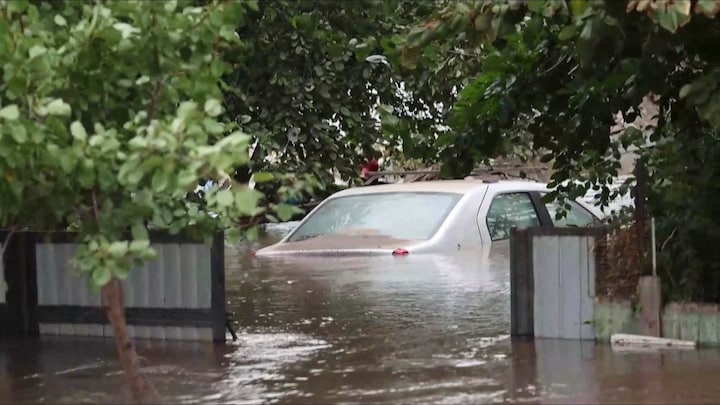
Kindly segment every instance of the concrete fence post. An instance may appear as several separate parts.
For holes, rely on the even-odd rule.
[[[642,276],[639,280],[638,293],[639,291],[640,319],[640,333],[647,336],[660,337],[662,328],[661,323],[661,279],[657,276]]]

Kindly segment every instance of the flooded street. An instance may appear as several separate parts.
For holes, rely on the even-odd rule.
[[[139,354],[144,358],[147,373],[165,401],[176,403],[274,403],[283,404],[318,403],[485,403],[489,402],[572,403],[718,403],[720,386],[712,381],[720,369],[720,352],[708,350],[660,354],[613,354],[608,346],[585,342],[542,340],[533,342],[509,340],[510,294],[507,247],[499,244],[492,252],[454,257],[426,256],[408,257],[264,259],[250,257],[249,250],[258,246],[227,249],[227,297],[239,338],[224,345],[151,341],[138,341]],[[127,403],[123,377],[115,363],[114,341],[101,339],[44,337],[40,342],[0,342],[0,403]],[[273,243],[291,224],[273,230],[261,245]]]

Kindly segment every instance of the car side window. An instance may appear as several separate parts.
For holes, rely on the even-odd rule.
[[[511,228],[515,227],[522,229],[541,225],[540,221],[529,194],[522,192],[517,192],[496,195],[491,204],[486,218],[486,222],[492,241],[495,241],[509,238]]]
[[[545,204],[547,210],[555,227],[585,227],[592,226],[595,221],[594,217],[591,213],[574,201],[569,201],[570,205],[570,209],[563,218],[557,219],[556,217],[559,206],[556,202],[553,201]]]

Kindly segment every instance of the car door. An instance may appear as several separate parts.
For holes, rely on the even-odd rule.
[[[482,202],[477,218],[482,240],[484,245],[489,245],[495,242],[509,240],[511,227],[517,227],[522,229],[539,226],[553,226],[552,220],[536,189],[517,189],[513,190],[489,190]]]
[[[556,218],[556,211],[560,208],[558,203],[552,201],[543,204],[549,215],[554,227],[586,227],[593,226],[601,222],[601,219],[588,209],[584,207],[579,203],[575,201],[568,201],[570,208],[564,217],[560,219]],[[544,193],[539,193],[541,199],[546,194]]]

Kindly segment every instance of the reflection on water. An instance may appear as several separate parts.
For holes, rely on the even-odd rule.
[[[251,258],[248,252],[256,245],[227,250],[227,295],[240,338],[224,346],[203,343],[140,341],[138,346],[147,374],[167,402],[180,403],[409,403],[482,403],[486,402],[615,403],[716,403],[720,398],[720,386],[709,381],[720,367],[720,355],[714,351],[655,354],[614,354],[607,347],[589,342],[546,340],[512,342],[509,338],[509,284],[507,246],[501,244],[488,251],[452,256],[429,256],[342,258]],[[115,361],[114,342],[100,339],[47,337],[35,342],[0,342],[0,403],[124,403],[129,399]],[[293,225],[272,229],[261,244],[273,243]]]

